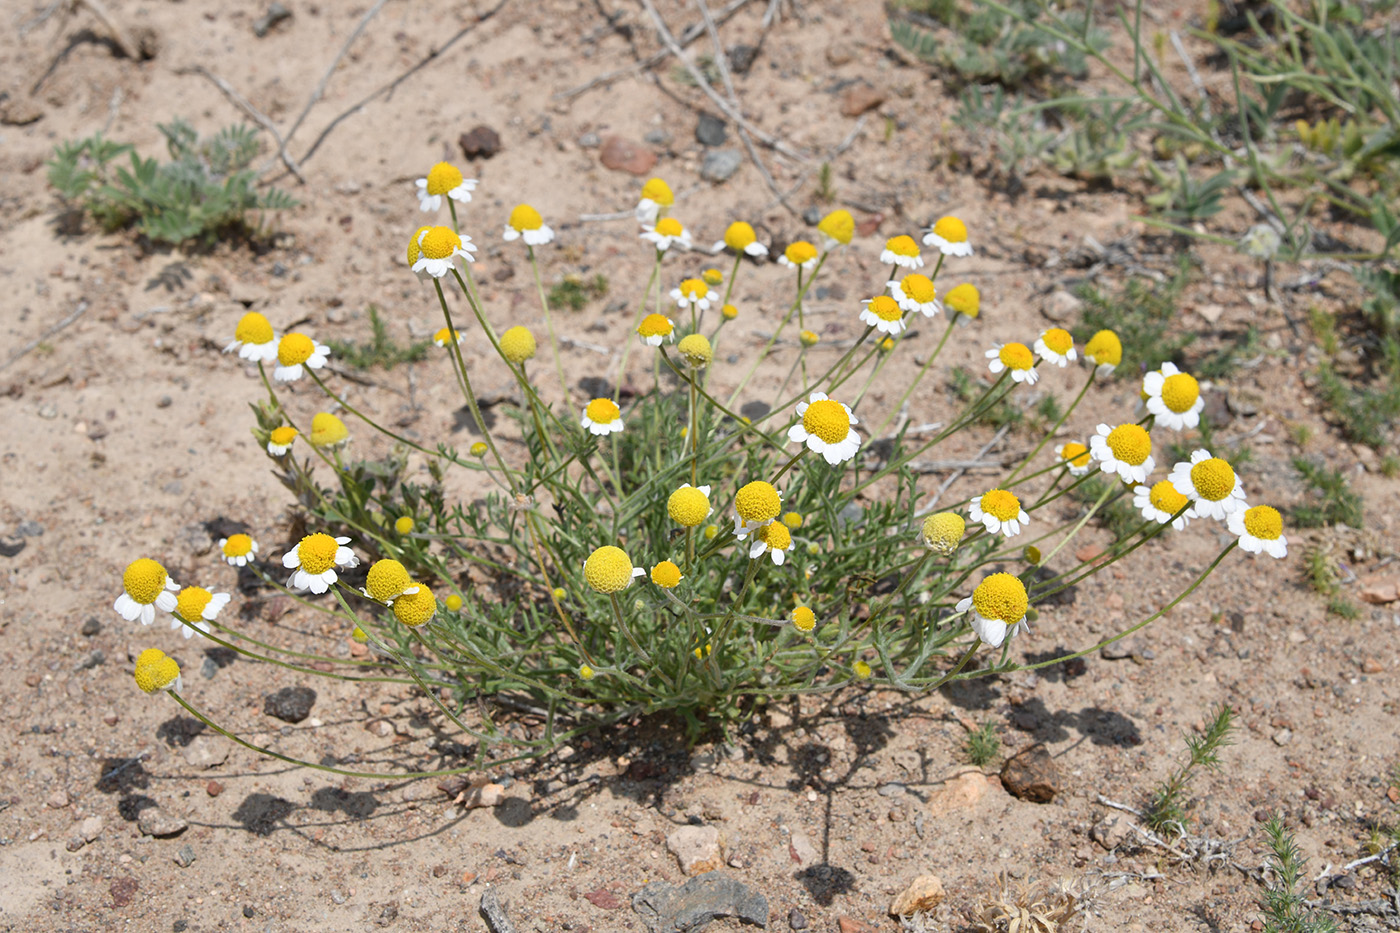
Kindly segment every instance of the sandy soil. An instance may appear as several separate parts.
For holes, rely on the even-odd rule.
[[[1336,874],[1359,855],[1370,821],[1395,817],[1397,606],[1365,606],[1354,623],[1328,616],[1299,573],[1308,540],[1333,549],[1365,581],[1395,579],[1394,483],[1379,476],[1375,454],[1337,440],[1303,381],[1317,349],[1293,332],[1237,256],[1212,254],[1183,302],[1181,326],[1202,332],[1204,349],[1253,323],[1264,335],[1265,354],[1209,393],[1227,437],[1249,437],[1256,456],[1244,479],[1285,507],[1300,499],[1288,426],[1313,427],[1307,451],[1348,472],[1371,507],[1365,532],[1299,533],[1286,563],[1234,559],[1139,641],[1134,659],[1101,658],[911,699],[879,689],[778,707],[727,745],[687,749],[667,723],[638,723],[533,764],[496,768],[508,800],[494,809],[457,810],[432,782],[373,782],[294,769],[204,734],[171,703],[133,690],[130,659],[152,639],[111,612],[123,565],[138,555],[161,556],[177,580],[236,585],[211,550],[220,530],[243,522],[275,553],[290,539],[293,514],[248,430],[257,374],[219,352],[247,307],[323,336],[364,337],[366,307],[377,304],[401,341],[437,328],[434,305],[402,264],[405,239],[420,222],[411,182],[478,123],[500,131],[502,152],[471,167],[481,183],[466,224],[484,248],[476,271],[496,325],[539,324],[528,267],[496,235],[512,204],[532,201],[561,235],[544,275],[605,272],[612,291],[561,323],[570,373],[610,374],[649,261],[631,220],[579,221],[632,206],[641,178],[604,168],[589,135],[619,134],[656,153],[698,242],[709,245],[736,211],[756,220],[766,240],[789,241],[806,225],[774,201],[751,162],[721,186],[699,179],[698,91],[674,80],[669,63],[566,98],[561,93],[659,49],[641,7],[389,3],[353,45],[291,145],[307,181],[281,180],[303,205],[276,219],[275,247],[260,252],[233,242],[202,253],[145,248],[130,235],[64,231],[42,167],[55,142],[100,131],[158,153],[157,123],[182,114],[207,132],[243,116],[193,65],[223,77],[280,127],[290,126],[366,7],[305,3],[262,39],[251,28],[262,7],[109,0],[114,20],[160,40],[148,62],[117,56],[87,8],[0,36],[8,124],[0,128],[0,274],[4,281],[0,534],[24,549],[1,560],[0,930],[478,930],[481,891],[494,885],[520,931],[643,929],[624,901],[648,880],[682,880],[664,839],[687,821],[720,828],[730,874],[767,895],[773,929],[787,929],[794,909],[817,931],[856,921],[890,931],[889,900],[917,874],[937,873],[948,890],[947,928],[996,889],[996,880],[1079,879],[1096,890],[1089,930],[1246,930],[1258,915],[1263,816],[1284,812],[1332,901],[1364,902],[1392,888],[1375,864]],[[853,205],[862,233],[831,267],[810,311],[832,342],[858,334],[853,303],[879,284],[882,240],[954,211],[974,224],[980,250],[955,273],[983,289],[983,318],[945,351],[947,365],[979,367],[985,346],[1038,334],[1047,292],[1084,274],[1068,260],[1086,240],[1142,242],[1134,191],[1092,191],[1045,176],[1014,199],[946,165],[971,144],[946,122],[956,105],[927,70],[892,58],[880,6],[808,2],[768,30],[751,73],[736,79],[748,119],[815,156],[804,168],[761,150],[784,191],[855,130],[851,146],[832,158],[837,199]],[[417,767],[441,764],[450,738],[426,702],[408,691],[319,683],[313,718],[291,727],[263,715],[263,695],[298,681],[286,673],[183,642],[176,649],[197,703],[254,740],[306,758],[354,747]],[[1014,653],[1046,659],[1110,633],[1175,594],[1220,546],[1205,528],[1155,543],[1042,617]],[[1100,796],[1137,806],[1183,751],[1181,737],[1220,702],[1241,712],[1239,742],[1193,784],[1195,832],[1231,844],[1210,866],[1129,840],[1110,852],[1089,831],[1111,812]],[[447,361],[438,358],[342,384],[355,403],[421,439],[462,441]],[[998,722],[1007,755],[1044,741],[1059,765],[1061,792],[1046,805],[1005,793],[993,767],[968,777],[961,747],[968,725]],[[738,291],[744,316],[714,381],[733,386],[789,292],[783,269],[749,268]],[[349,652],[313,615],[253,597],[233,604],[250,631],[291,648]],[[1136,390],[1123,382],[1098,389],[1069,427],[1084,435],[1102,410],[1127,410]],[[332,118],[414,65],[479,16],[486,17],[439,57],[332,128]],[[885,98],[861,123],[840,113],[843,92],[863,80]],[[927,380],[912,401],[915,421],[938,421],[949,405],[940,380]],[[190,824],[174,839],[143,835],[137,817],[155,804]],[[1356,297],[1327,277],[1292,308],[1342,309]],[[722,28],[727,42],[757,43],[763,4],[751,3]],[[481,393],[506,391],[506,374],[469,341]],[[871,390],[869,410],[883,413],[904,386],[892,371]],[[746,394],[767,398],[789,365],[781,355]],[[296,389],[289,404],[304,418],[319,407],[314,387]],[[1365,914],[1341,920],[1343,929],[1386,930],[1385,921]],[[660,6],[675,30],[696,15],[689,5]],[[1041,386],[1067,397],[1078,380],[1055,372]],[[4,12],[15,28],[40,12],[26,5]],[[946,453],[965,457],[991,437],[980,434]],[[982,482],[974,472],[949,490],[960,496]],[[1004,448],[1012,457],[1033,442],[1013,434]],[[813,204],[811,178],[792,204]]]

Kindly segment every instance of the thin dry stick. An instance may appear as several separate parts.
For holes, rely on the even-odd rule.
[[[0,367],[0,371],[7,369],[24,356],[61,331],[79,319],[89,309],[89,303],[85,300],[81,300],[73,311],[57,324],[47,330],[39,337],[27,344],[12,356]]]
[[[200,65],[193,65],[188,68],[177,70],[176,74],[186,74],[193,73],[205,77],[223,92],[225,96],[271,134],[278,145],[278,155],[285,166],[300,182],[305,183],[305,179],[295,161],[286,150],[286,141],[275,124],[255,107],[224,79]]]
[[[311,94],[303,109],[287,132],[285,139],[289,142],[315,104],[319,101],[336,69],[353,44],[388,0],[378,0],[375,4],[364,14]],[[287,143],[283,142],[283,150]]]
[[[302,164],[306,163],[336,127],[346,119],[377,98],[391,92],[410,77],[444,54],[455,43],[473,31],[482,23],[495,16],[510,0],[500,0],[494,7],[478,15],[476,21],[467,25],[451,36],[439,47],[431,52],[397,77],[361,99],[339,114],[323,129],[316,139],[299,160]]]
[[[843,140],[843,141],[825,155],[823,161],[828,163],[850,148],[857,136],[864,127],[869,115],[867,114],[860,117],[856,124]],[[789,190],[763,207],[759,213],[765,212],[780,204],[785,203],[785,199],[793,196],[810,178],[817,170],[817,166],[813,166],[806,169]]]
[[[566,100],[571,99],[597,87],[604,87],[619,79],[647,71],[671,56],[673,53],[670,47],[657,52],[629,66],[604,73],[577,87],[554,94],[552,98]],[[679,38],[679,45],[683,48],[687,47],[706,30],[703,23],[693,23],[684,30]],[[733,0],[715,17],[719,23],[724,23],[751,0]]]
[[[651,0],[640,0],[651,17],[661,39],[688,71],[699,87],[714,104],[739,127],[747,131],[766,146],[798,162],[807,162],[807,157],[783,140],[770,134],[748,121],[737,109],[714,90],[701,72],[685,58],[679,45],[665,24]]]

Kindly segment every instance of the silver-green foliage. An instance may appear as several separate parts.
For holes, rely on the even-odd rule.
[[[159,128],[166,140],[169,162],[141,157],[130,144],[117,143],[98,134],[81,140],[60,142],[47,166],[49,182],[67,204],[93,217],[104,229],[112,230],[130,226],[153,241],[178,245],[193,240],[210,241],[221,232],[246,226],[249,211],[288,209],[298,203],[278,188],[256,189],[256,173],[249,167],[259,150],[255,128],[234,124],[203,140],[189,123],[179,118]]]

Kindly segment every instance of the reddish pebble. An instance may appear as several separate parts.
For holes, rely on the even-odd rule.
[[[211,797],[217,797],[223,792],[224,786],[216,780],[210,780],[206,786],[206,792]]]
[[[109,726],[115,726],[119,721],[119,716],[115,713],[109,713],[103,716],[102,721]]]
[[[1077,549],[1074,556],[1082,563],[1086,563],[1095,559],[1102,555],[1104,550],[1101,546],[1092,544],[1083,546]]]
[[[838,924],[840,933],[876,933],[875,929],[863,922],[846,916],[842,916],[838,918]]]

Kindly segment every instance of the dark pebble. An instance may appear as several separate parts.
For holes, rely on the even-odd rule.
[[[816,206],[811,206],[804,210],[802,217],[804,222],[809,226],[815,226],[820,223],[824,215],[822,209]]]
[[[739,44],[731,47],[727,50],[727,54],[731,71],[736,74],[742,76],[747,74],[753,66],[759,50],[756,46],[745,44]]]
[[[807,919],[803,913],[794,907],[790,912],[788,918],[788,922],[791,929],[795,931],[804,930],[808,928],[809,924]]]
[[[269,5],[265,14],[255,21],[252,28],[256,36],[263,37],[277,25],[283,21],[292,17],[291,11],[280,2],[274,2]]]
[[[242,915],[246,918],[252,918],[255,914],[255,909],[250,905],[245,905],[242,909]]]
[[[298,723],[307,718],[317,697],[316,691],[303,685],[283,688],[265,696],[264,713],[289,723]]]
[[[695,134],[697,141],[706,146],[714,147],[723,145],[727,138],[727,126],[724,120],[708,112],[700,112]]]
[[[93,637],[97,635],[101,632],[102,628],[101,622],[95,617],[89,617],[84,622],[80,630],[81,635],[88,637]]]
[[[465,158],[469,160],[480,159],[489,159],[498,153],[502,147],[500,136],[494,129],[484,125],[478,125],[468,132],[461,135],[458,142]]]

